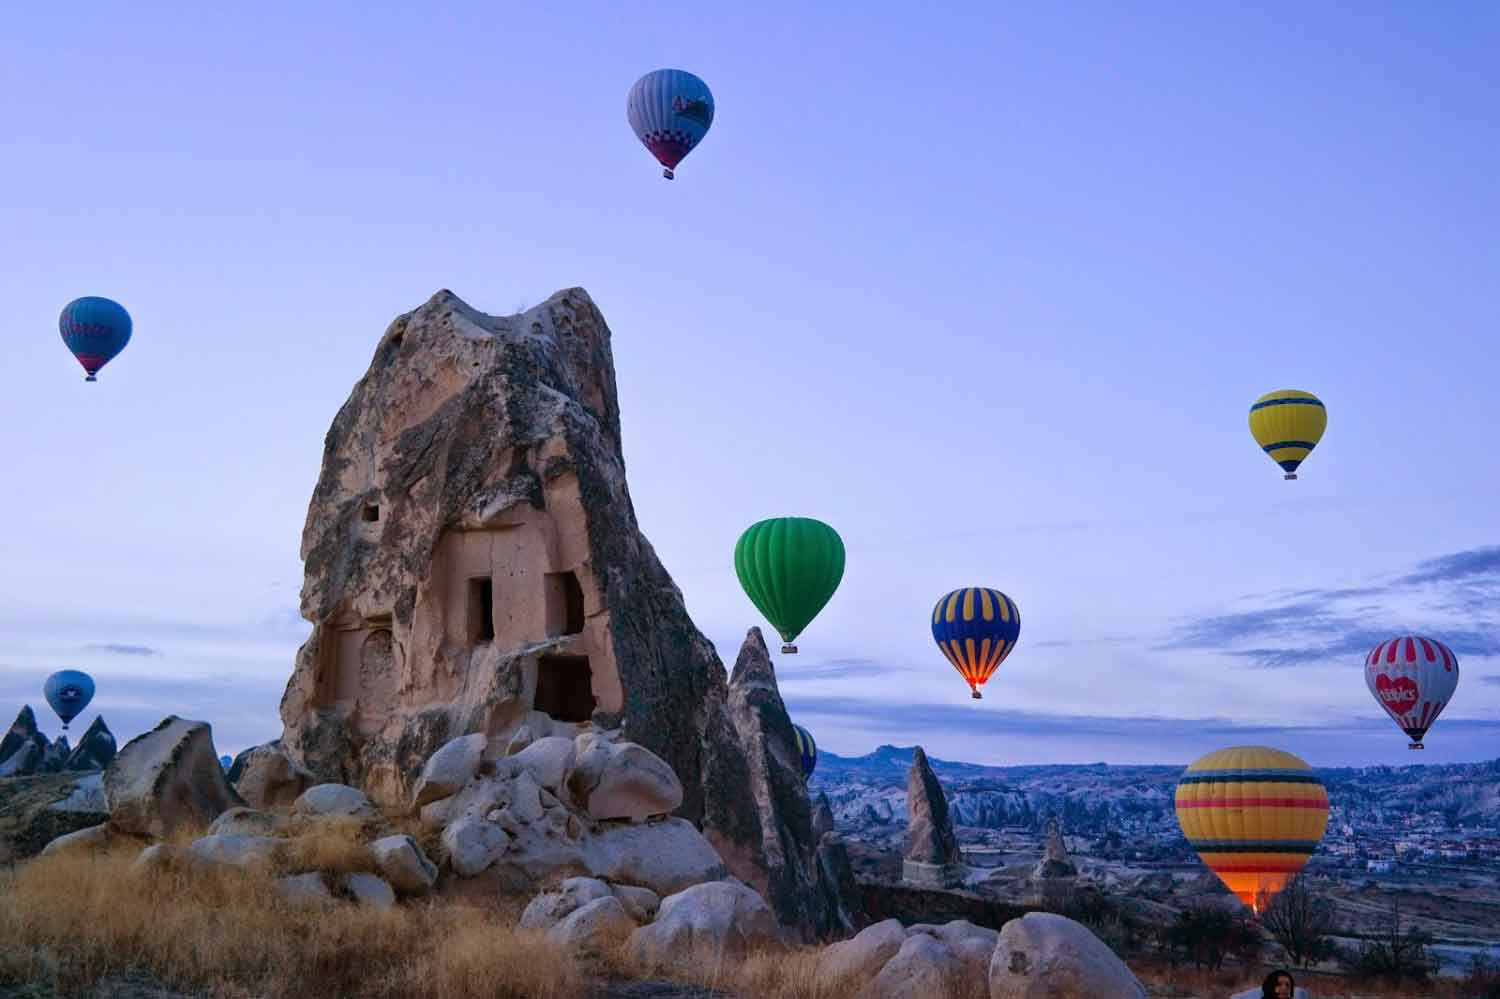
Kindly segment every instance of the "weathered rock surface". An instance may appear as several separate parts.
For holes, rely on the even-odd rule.
[[[217,817],[207,830],[207,836],[231,835],[246,836],[278,836],[290,834],[293,827],[292,820],[285,816],[256,810],[247,807],[237,806],[226,811]]]
[[[30,705],[24,705],[11,726],[0,740],[0,765],[6,763],[26,742],[38,742],[44,754],[46,746],[46,739],[40,732],[37,725],[34,712]]]
[[[322,469],[304,527],[302,614],[315,628],[300,652],[282,702],[283,748],[321,779],[357,785],[382,804],[408,805],[423,764],[446,741],[470,733],[484,733],[496,758],[538,739],[537,711],[563,725],[593,720],[603,730],[623,726],[630,738],[666,762],[683,787],[676,814],[700,822],[705,812],[703,746],[724,697],[724,666],[686,613],[681,595],[637,525],[625,478],[609,327],[586,293],[574,287],[515,317],[485,316],[445,290],[390,325],[327,435]]]
[[[282,877],[277,880],[277,888],[283,899],[295,906],[320,906],[332,904],[335,900],[321,873],[311,872]]]
[[[489,739],[482,733],[476,733],[451,740],[430,757],[423,769],[415,788],[413,806],[418,809],[429,802],[452,796],[468,783],[478,772]]]
[[[610,890],[613,895],[620,900],[625,909],[637,923],[643,924],[651,921],[659,910],[661,899],[655,892],[645,888],[627,885],[611,885]]]
[[[638,925],[618,899],[610,893],[580,906],[557,923],[545,934],[548,942],[574,952],[601,951],[629,937]]]
[[[513,764],[530,773],[540,786],[556,793],[565,787],[576,760],[576,739],[548,735],[530,742],[512,757]]]
[[[710,748],[709,759],[726,783],[739,785],[738,795],[726,795],[705,821],[704,832],[735,876],[757,889],[783,926],[795,928],[806,939],[850,931],[854,928],[852,910],[857,906],[852,879],[842,879],[833,855],[828,878],[819,862],[820,840],[799,759],[793,727],[778,688],[775,671],[759,627],[750,629],[739,652],[728,689],[725,715],[731,742]]]
[[[178,847],[168,843],[157,843],[144,848],[132,864],[130,872],[134,875],[146,875],[158,873],[170,869],[182,861],[184,855]]]
[[[1057,914],[1032,912],[1006,923],[1001,932],[989,966],[990,999],[1145,999],[1147,992],[1126,965],[1085,926]]]
[[[367,873],[351,873],[344,876],[341,881],[342,887],[352,900],[360,904],[374,908],[393,908],[396,904],[396,895],[391,885],[381,878]]]
[[[562,920],[585,905],[612,895],[609,884],[589,876],[565,879],[557,890],[544,892],[535,896],[524,911],[518,925],[520,929],[545,931],[550,929]]]
[[[664,897],[705,882],[715,882],[729,874],[721,858],[698,830],[684,819],[676,818],[639,825],[607,826],[591,837],[584,852],[591,872],[609,882],[644,887]]]
[[[408,835],[395,835],[378,839],[371,844],[370,849],[383,875],[396,890],[404,894],[417,895],[425,894],[435,885],[438,873],[435,865],[428,859],[414,839]]]
[[[866,988],[859,993],[860,999],[925,999],[929,997],[971,994],[983,981],[982,977],[971,983],[968,979],[968,969],[948,945],[937,937],[919,933],[907,935],[897,953],[882,968]]]
[[[952,886],[962,882],[964,875],[962,857],[952,830],[945,792],[930,765],[921,746],[914,749],[913,761],[908,775],[907,796],[908,819],[906,848],[903,861],[903,879],[913,884],[940,887]]]
[[[697,885],[664,899],[654,922],[635,931],[629,939],[628,948],[635,959],[649,966],[692,965],[713,967],[725,961],[742,960],[752,951],[779,948],[782,944],[774,915],[755,891],[737,882],[717,881]]]
[[[620,741],[605,734],[589,732],[577,737],[575,762],[568,780],[568,786],[575,800],[583,805],[589,817],[599,820],[616,819],[644,820],[649,817],[673,812],[682,803],[683,789],[681,783],[665,761],[638,744]]]
[[[71,753],[71,748],[67,739],[66,735],[60,735],[47,749],[42,758],[38,772],[43,773],[54,773],[62,771]]]
[[[108,846],[110,841],[110,830],[107,822],[98,825],[75,831],[61,836],[51,841],[41,852],[41,856],[50,856],[62,853],[99,850]]]
[[[379,814],[374,806],[362,792],[346,785],[327,783],[308,788],[293,804],[293,814],[326,817],[359,818],[370,818]]]
[[[178,828],[207,828],[220,813],[244,803],[228,784],[213,746],[209,724],[168,716],[155,729],[128,742],[106,769],[103,782],[112,827],[123,833],[161,838],[171,836]]]
[[[186,858],[190,861],[207,865],[229,866],[247,869],[266,868],[273,864],[284,853],[285,841],[275,837],[232,835],[200,837],[187,848]]]
[[[830,945],[819,955],[817,972],[819,979],[831,987],[846,980],[851,992],[861,988],[877,975],[887,962],[897,954],[906,939],[906,930],[898,919],[888,919],[863,929],[851,939]]]
[[[228,778],[242,799],[251,807],[262,810],[289,806],[317,782],[313,776],[294,762],[280,747],[277,742],[245,750],[234,761],[229,771]]]
[[[94,718],[77,745],[66,760],[63,769],[69,771],[103,771],[108,767],[115,757],[117,750],[116,740],[101,715]]]

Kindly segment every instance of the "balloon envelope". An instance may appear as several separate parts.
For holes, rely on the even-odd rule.
[[[1020,625],[1018,607],[1009,597],[997,590],[981,587],[968,587],[952,591],[938,601],[933,611],[931,625],[933,638],[949,661],[969,684],[974,697],[979,698],[979,690],[1011,652],[1018,641]]]
[[[802,774],[805,780],[811,776],[815,768],[817,759],[817,751],[816,744],[810,732],[801,726],[794,723],[793,728],[800,759]]]
[[[1203,755],[1184,772],[1176,788],[1175,809],[1182,832],[1205,865],[1243,902],[1258,913],[1306,863],[1325,833],[1329,813],[1327,793],[1321,781],[1307,763],[1295,755],[1267,747],[1231,747]]]
[[[831,598],[841,580],[845,565],[845,550],[839,535],[828,525],[812,518],[785,517],[763,520],[749,527],[737,541],[734,556],[737,575],[745,592],[786,643],[793,642]]]
[[[704,81],[692,73],[675,69],[660,69],[643,75],[631,88],[627,97],[627,118],[634,133],[664,168],[664,176],[671,178],[675,167],[703,140],[714,118],[714,103],[712,95]]]
[[[1412,741],[1411,749],[1422,748],[1421,740],[1454,695],[1459,678],[1458,657],[1443,643],[1421,636],[1407,635],[1390,639],[1379,644],[1366,657],[1365,679],[1370,693]]]
[[[88,674],[74,670],[64,670],[53,674],[45,681],[43,690],[45,698],[54,711],[63,722],[65,730],[71,720],[84,710],[94,695],[94,682]]]
[[[1326,407],[1314,394],[1298,390],[1279,390],[1265,394],[1253,404],[1249,413],[1249,424],[1252,435],[1263,451],[1285,471],[1287,479],[1295,479],[1297,469],[1321,439],[1327,424]]]
[[[86,371],[86,381],[96,381],[97,372],[124,349],[132,335],[132,319],[121,305],[107,298],[87,296],[71,301],[62,311],[59,324],[63,341]]]

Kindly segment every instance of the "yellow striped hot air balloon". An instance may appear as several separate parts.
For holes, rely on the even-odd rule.
[[[1305,864],[1324,835],[1329,815],[1328,797],[1321,781],[1306,762],[1295,755],[1267,747],[1231,747],[1202,756],[1185,771],[1176,788],[1175,809],[1182,832],[1201,859],[1231,891],[1258,914]]]
[[[1321,439],[1328,423],[1325,405],[1313,393],[1297,390],[1279,390],[1263,395],[1253,404],[1249,413],[1249,425],[1253,437],[1267,455],[1284,469],[1286,480],[1295,480],[1297,469]]]

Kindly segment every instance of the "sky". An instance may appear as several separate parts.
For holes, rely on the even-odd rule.
[[[298,616],[299,540],[328,428],[390,322],[446,287],[483,312],[507,315],[572,285],[587,288],[611,325],[630,490],[639,522],[728,667],[758,614],[732,573],[736,536],[763,516],[811,515],[836,527],[849,553],[841,588],[777,668],[792,716],[842,756],[919,742],[935,757],[999,765],[1062,762],[1183,763],[1226,744],[1275,744],[1321,766],[1478,760],[1500,757],[1500,476],[1494,447],[1500,274],[1499,6],[1475,3],[867,5],[856,13],[791,4],[720,5],[270,4],[249,8],[17,3],[0,16],[0,326],[6,335],[0,413],[0,711],[31,702],[54,736],[39,684],[58,667],[90,670],[100,689],[75,731],[101,713],[122,742],[170,713],[207,720],[225,754],[280,736],[278,702],[309,624]],[[1364,689],[1362,657],[1377,641],[1411,630],[1447,641],[1460,655],[1462,683],[1419,754]],[[940,595],[967,584],[1004,590],[1023,615],[1019,645],[976,702],[933,644],[927,620]],[[668,66],[694,71],[712,87],[717,117],[670,183],[627,127],[624,95],[641,73]],[[1329,430],[1291,483],[1249,437],[1249,403],[1280,387],[1313,390],[1328,404]],[[60,341],[56,316],[78,295],[108,295],[132,312],[135,338],[91,386]]]

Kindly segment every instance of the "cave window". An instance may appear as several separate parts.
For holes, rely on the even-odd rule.
[[[558,721],[576,723],[589,721],[595,706],[591,685],[591,671],[588,656],[543,655],[538,659],[538,676],[534,707]]]
[[[493,641],[495,637],[494,616],[493,581],[491,577],[471,578],[468,583],[468,625],[470,644],[479,644]]]
[[[362,516],[363,521],[369,523],[378,522],[379,518],[379,506],[376,504],[368,504],[364,506]]]
[[[548,638],[582,633],[584,626],[584,602],[581,587],[574,572],[569,571],[560,573],[548,573],[545,578],[547,630]]]

